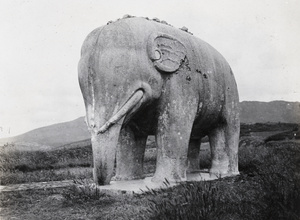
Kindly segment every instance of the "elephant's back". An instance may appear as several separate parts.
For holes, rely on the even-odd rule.
[[[227,92],[223,90],[230,84],[230,88],[236,86],[233,74],[229,65],[223,56],[214,48],[209,44],[188,32],[186,29],[182,30],[174,27],[165,22],[154,19],[149,19],[141,17],[135,17],[127,16],[127,17],[107,24],[96,29],[88,36],[84,44],[82,51],[88,51],[91,53],[97,51],[105,56],[110,56],[115,57],[122,54],[132,54],[132,57],[139,57],[142,59],[141,65],[147,63],[156,59],[154,53],[149,50],[154,48],[156,51],[156,45],[152,46],[154,44],[162,44],[161,42],[157,42],[153,39],[160,37],[171,38],[183,46],[186,54],[180,59],[186,59],[186,65],[191,73],[191,79],[197,81],[199,92],[202,98],[202,106],[206,99],[216,99],[221,98]],[[173,45],[165,45],[168,47]]]
[[[199,38],[184,30],[179,29],[172,26],[163,21],[138,17],[127,16],[127,17],[107,24],[96,29],[87,36],[82,48],[82,54],[94,54],[98,55],[97,59],[101,59],[99,55],[104,54],[103,57],[108,56],[115,57],[119,55],[130,54],[134,57],[139,57],[143,60],[142,65],[151,60],[155,63],[156,56],[155,51],[158,44],[164,44],[165,42],[154,41],[160,37],[173,39],[170,45],[164,45],[167,47],[173,46],[173,42],[182,45],[185,55],[181,56],[179,61],[182,65],[184,59],[186,59],[186,65],[191,74],[191,79],[195,79],[198,83],[199,93],[204,94],[203,100],[206,100],[208,95],[215,97],[223,95],[223,90],[229,82],[231,88],[236,83],[230,67],[226,60],[217,50],[207,43]],[[163,68],[162,71],[168,70],[168,68]]]
[[[92,38],[100,43],[107,48],[118,47],[126,46],[126,48],[131,47],[135,47],[137,50],[139,46],[145,45],[148,40],[150,35],[154,33],[161,33],[168,34],[174,36],[180,40],[184,44],[188,44],[192,40],[199,41],[200,44],[202,41],[193,36],[191,33],[187,32],[187,29],[182,29],[176,28],[167,23],[163,21],[159,21],[156,19],[151,19],[140,17],[130,17],[128,18],[119,19],[113,22],[110,22],[98,28],[91,32],[87,38]]]
[[[84,43],[82,51],[91,50],[97,50],[102,51],[106,50],[119,49],[123,48],[127,50],[133,49],[134,50],[148,50],[147,46],[153,38],[164,35],[175,39],[186,47],[187,56],[190,60],[194,56],[202,58],[202,64],[206,61],[210,62],[209,57],[216,57],[226,63],[226,61],[219,52],[206,42],[188,32],[186,28],[179,29],[172,26],[164,21],[160,21],[157,19],[151,19],[140,17],[130,17],[126,18],[120,19],[116,21],[107,23],[107,24],[96,29],[89,34]]]

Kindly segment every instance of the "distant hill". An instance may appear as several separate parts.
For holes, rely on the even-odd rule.
[[[15,142],[20,146],[43,149],[53,148],[78,142],[89,139],[90,137],[87,127],[84,121],[84,116],[72,121],[56,124],[36,129],[15,137],[0,139],[0,146],[6,143]],[[240,103],[241,111],[241,122],[249,124],[256,123],[266,123],[268,122],[275,123],[279,122],[284,123],[300,123],[300,102],[294,102],[276,101],[268,102],[246,101]]]
[[[18,143],[18,145],[30,146],[34,147],[35,146],[41,145],[42,148],[53,147],[57,147],[71,143],[80,141],[88,139],[90,136],[86,125],[84,121],[84,117],[81,117],[72,121],[61,123],[39,128],[17,136],[9,138],[0,139],[0,145],[7,143],[13,142]]]
[[[241,122],[249,124],[250,123],[264,123],[268,122],[275,123],[279,122],[286,123],[300,123],[300,102],[296,102],[276,101],[268,102],[248,101],[244,101],[240,103],[240,112]]]

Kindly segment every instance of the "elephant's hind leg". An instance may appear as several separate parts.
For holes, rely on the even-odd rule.
[[[238,169],[238,152],[239,130],[239,124],[237,130],[237,125],[235,125],[228,123],[230,124],[223,125],[214,129],[214,130],[210,132],[209,136],[211,149],[212,161],[210,172],[211,175],[223,176],[230,175],[235,175],[239,174]]]
[[[120,134],[116,158],[116,174],[113,180],[126,180],[139,179],[143,178],[143,163],[147,136],[138,136],[127,126],[122,129]]]
[[[232,121],[229,126],[227,126],[225,130],[226,140],[226,146],[229,159],[229,173],[232,175],[237,175],[239,174],[238,165],[238,151],[239,145],[240,125],[240,121],[237,119],[236,119]]]
[[[199,171],[200,169],[200,159],[199,155],[201,142],[201,139],[190,139],[188,151],[188,172],[192,172]]]
[[[228,155],[226,151],[226,145],[225,130],[225,126],[221,126],[223,127],[218,127],[211,131],[209,135],[209,139],[211,150],[211,154],[212,162],[210,170],[210,174],[213,175],[219,176],[220,175],[225,175],[228,173],[229,163],[229,159]]]

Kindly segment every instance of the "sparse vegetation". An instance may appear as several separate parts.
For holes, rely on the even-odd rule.
[[[66,148],[50,151],[10,151],[7,145],[5,150],[0,151],[0,184],[3,185],[29,182],[48,181],[54,181],[66,179],[71,179],[81,177],[91,178],[91,172],[75,175],[70,172],[56,172],[59,170],[73,168],[73,167],[80,168],[87,168],[92,167],[92,153],[91,146],[80,147],[67,149]]]
[[[246,124],[242,123],[241,126],[241,136],[246,136],[250,135],[250,132],[259,132],[282,131],[293,130],[300,126],[298,125],[300,124],[292,123],[264,123]]]
[[[9,150],[10,146],[8,145],[5,150],[0,151],[0,184],[3,185],[24,183],[29,182],[52,181],[57,181],[65,179],[88,178],[92,178],[92,170],[91,172],[93,158],[91,145],[83,146],[73,146],[69,148],[65,147],[61,149],[50,151],[13,151]],[[155,169],[156,151],[155,149],[148,149],[145,158],[145,174],[153,173]],[[85,172],[71,172],[73,168],[78,170],[82,170]],[[154,145],[151,141],[150,144]]]
[[[300,138],[300,126],[296,127],[292,130],[276,134],[270,136],[265,139],[265,142],[275,141],[290,140],[299,140]]]
[[[293,143],[273,143],[271,144],[248,147],[243,147],[240,151],[240,167],[241,175],[234,178],[226,178],[208,182],[198,182],[184,183],[177,187],[159,192],[149,192],[154,197],[148,200],[152,201],[148,210],[153,219],[296,219],[300,219],[300,184],[299,172],[300,164],[300,145]]]
[[[13,192],[0,192],[0,205],[2,209],[0,215],[8,218],[33,219],[57,219],[289,219],[293,220],[300,219],[300,143],[290,141],[265,143],[259,139],[243,136],[239,151],[239,162],[240,176],[211,181],[183,183],[176,187],[147,192],[141,195],[128,196],[124,195],[116,196],[109,196],[102,193],[90,183],[91,172],[87,179],[83,176],[76,175],[74,185],[64,189],[55,189]],[[69,167],[71,163],[78,167],[84,165],[87,160],[92,161],[91,152],[85,148],[80,150],[75,147],[71,153],[67,150],[62,152],[56,151],[43,153],[41,157],[26,154],[33,162],[27,163],[22,154],[12,154],[13,161],[8,161],[10,155],[0,155],[2,173],[5,167],[7,173],[23,173],[23,175],[33,174],[40,178],[54,175],[56,168]],[[201,168],[210,168],[210,150],[203,150],[201,154]],[[149,172],[154,171],[155,161],[155,152],[146,156],[146,162],[145,169]],[[32,170],[21,171],[23,163]],[[66,174],[62,174],[60,178],[71,178]],[[34,162],[41,162],[38,169]],[[87,156],[81,157],[84,151]],[[32,173],[40,172],[41,176]],[[22,163],[17,162],[23,157]],[[51,165],[52,169],[46,169]],[[65,158],[63,162],[60,158]]]
[[[27,172],[38,170],[45,170],[62,168],[71,167],[90,167],[92,160],[92,153],[91,146],[84,147],[80,147],[68,149],[61,149],[50,151],[0,151],[0,171],[10,171],[17,170]]]

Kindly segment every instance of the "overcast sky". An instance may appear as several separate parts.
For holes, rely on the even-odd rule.
[[[77,64],[80,57],[80,48],[87,34],[94,29],[127,14],[138,16],[156,17],[169,23],[178,28],[185,26],[196,36],[206,41],[223,54],[230,64],[234,72],[237,82],[241,101],[247,100],[266,101],[279,100],[300,101],[300,78],[299,74],[300,46],[300,0],[294,0],[211,0],[207,1],[195,0],[133,0],[129,1],[73,0],[0,0],[0,137],[15,135],[43,126],[75,119],[85,114],[83,102],[78,84],[77,73]]]

